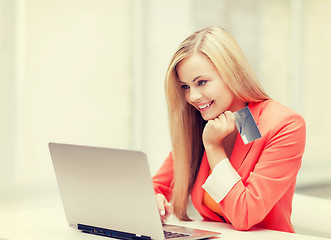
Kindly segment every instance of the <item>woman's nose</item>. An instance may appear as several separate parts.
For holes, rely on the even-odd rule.
[[[201,99],[202,95],[200,91],[199,90],[194,88],[190,88],[190,92],[189,99],[191,102],[195,102],[200,99]]]

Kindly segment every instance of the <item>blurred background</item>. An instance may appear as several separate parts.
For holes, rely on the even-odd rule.
[[[261,82],[271,97],[295,110],[304,116],[307,126],[307,146],[299,176],[297,191],[331,199],[331,155],[329,151],[331,131],[329,122],[331,118],[329,103],[331,92],[330,70],[331,42],[331,1],[325,0],[120,0],[0,0],[0,201],[27,197],[57,191],[57,186],[48,148],[49,141],[108,147],[138,149],[147,152],[152,175],[157,170],[171,149],[169,138],[167,111],[164,90],[164,78],[169,61],[177,46],[192,32],[211,25],[221,26],[229,31],[239,43]]]

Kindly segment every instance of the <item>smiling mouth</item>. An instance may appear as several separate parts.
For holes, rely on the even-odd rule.
[[[203,105],[198,106],[199,111],[200,110],[202,110],[206,109],[212,105],[214,101],[209,102],[211,103],[207,103]]]

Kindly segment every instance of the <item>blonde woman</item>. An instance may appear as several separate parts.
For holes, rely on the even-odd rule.
[[[292,110],[269,98],[262,88],[235,40],[223,28],[211,27],[194,33],[182,42],[171,61],[166,75],[165,86],[167,96],[172,148],[171,152],[153,178],[153,182],[161,218],[164,222],[172,212],[181,220],[188,220],[187,206],[190,195],[194,206],[204,219],[214,221],[222,221],[232,224],[235,229],[247,230],[254,226],[281,231],[294,232],[291,222],[291,208],[296,180],[305,146],[305,123],[302,117]],[[261,133],[262,137],[248,144],[244,144],[235,126],[234,112],[246,107],[250,109]]]

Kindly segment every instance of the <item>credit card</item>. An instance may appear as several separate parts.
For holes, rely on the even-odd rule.
[[[244,143],[245,144],[247,144],[261,137],[261,134],[249,108],[247,107],[246,107],[236,112],[234,112],[236,126],[239,132]]]

